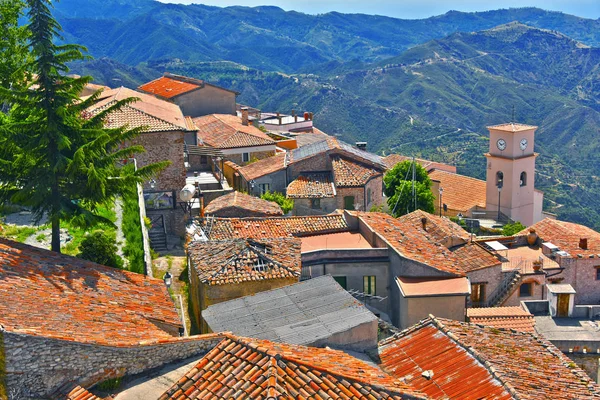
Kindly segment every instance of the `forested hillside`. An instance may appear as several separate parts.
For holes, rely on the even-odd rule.
[[[546,208],[565,219],[584,223],[600,230],[600,181],[599,133],[600,121],[600,50],[594,47],[600,37],[599,22],[535,9],[512,9],[469,14],[452,12],[439,17],[411,21],[360,15],[329,14],[313,16],[268,7],[249,8],[166,5],[141,0],[128,4],[129,14],[102,19],[102,10],[85,21],[64,9],[62,22],[72,39],[88,46],[93,54],[107,57],[74,67],[75,71],[92,74],[100,84],[135,86],[167,71],[197,77],[242,92],[237,101],[266,109],[287,112],[293,109],[314,111],[318,127],[347,141],[368,140],[370,150],[422,156],[457,164],[460,173],[485,178],[484,154],[488,146],[486,126],[511,120],[514,116],[517,121],[540,126],[536,141],[538,160],[537,186],[546,192]],[[108,33],[99,34],[101,25]]]

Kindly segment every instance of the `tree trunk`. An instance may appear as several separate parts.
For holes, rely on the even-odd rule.
[[[52,229],[51,236],[51,249],[52,251],[60,253],[61,252],[60,245],[60,219],[57,215],[51,217],[52,226],[51,231]]]

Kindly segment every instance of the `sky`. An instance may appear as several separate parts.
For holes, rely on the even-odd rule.
[[[325,13],[331,11],[336,11],[344,13],[356,13],[375,14],[410,19],[426,18],[435,15],[439,15],[451,10],[466,11],[464,12],[493,10],[503,8],[532,6],[555,11],[560,11],[582,17],[595,19],[600,18],[600,0],[531,0],[527,2],[515,0],[424,0],[309,0],[194,0],[158,0],[163,2],[191,4],[192,3],[199,3],[224,7],[234,5],[252,6],[265,5],[274,5],[287,10],[293,10],[311,14]]]

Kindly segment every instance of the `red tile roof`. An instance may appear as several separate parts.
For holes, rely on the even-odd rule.
[[[383,369],[434,399],[456,398],[467,399],[493,398],[498,399],[524,398],[531,399],[590,399],[600,397],[600,388],[578,367],[550,342],[532,333],[518,332],[500,328],[487,327],[455,321],[431,317],[418,324],[380,343],[379,353]]]
[[[109,114],[106,119],[106,126],[110,128],[116,128],[124,126],[131,128],[145,127],[144,132],[181,131],[186,131],[190,130],[188,124],[179,107],[174,104],[143,93],[137,92],[128,88],[120,87],[121,88],[107,90],[103,91],[98,101],[92,106],[87,111],[95,115],[114,105],[119,101],[131,98],[136,98],[140,99],[124,106],[119,110]]]
[[[518,233],[520,235],[525,235],[529,233],[530,229],[534,229],[541,239],[545,242],[551,242],[560,248],[560,250],[565,251],[573,257],[577,257],[580,254],[584,256],[588,256],[600,254],[600,233],[593,230],[583,225],[547,218]],[[587,239],[587,249],[580,249],[580,239]]]
[[[138,89],[144,92],[150,93],[165,98],[170,99],[180,95],[186,93],[196,90],[203,86],[200,84],[194,83],[172,78],[167,76],[164,76],[142,85]]]
[[[449,209],[465,212],[476,206],[486,208],[486,182],[481,180],[465,176],[436,169],[429,173],[430,179],[440,182],[440,187],[443,188],[443,203],[447,205]]]
[[[219,240],[237,238],[268,238],[300,236],[307,236],[324,233],[348,231],[349,227],[345,219],[343,214],[331,214],[320,216],[313,216],[250,218],[214,218],[206,225],[206,221],[199,227],[209,230],[209,235],[212,240]]]
[[[196,271],[201,282],[211,285],[235,284],[248,281],[290,278],[299,278],[301,273],[301,240],[296,238],[250,239],[235,239],[203,242],[197,241],[190,244],[188,248],[188,254],[193,267]]]
[[[378,169],[372,168],[360,163],[344,158],[335,155],[331,160],[334,179],[336,187],[359,187],[363,186],[371,179],[377,176],[381,176],[383,174]]]
[[[287,198],[330,198],[335,197],[335,189],[328,173],[303,173],[288,185],[286,192]]]
[[[487,129],[494,130],[498,130],[508,132],[516,132],[525,131],[539,128],[536,126],[534,126],[522,124],[508,123],[504,123],[506,124],[501,124],[492,126],[488,126]]]
[[[336,399],[403,399],[424,398],[424,396],[408,386],[384,373],[376,367],[354,358],[340,351],[270,342],[266,340],[250,339],[228,335],[223,341],[201,359],[199,363],[165,393],[161,396],[159,400],[176,399],[180,400],[193,399],[311,399],[315,400]]]
[[[243,125],[240,117],[224,114],[213,114],[195,118],[193,120],[198,129],[198,137],[203,143],[212,147],[224,149],[232,148],[275,145],[276,142],[265,133],[252,125]]]
[[[470,291],[470,287],[468,279],[464,277],[444,279],[436,278],[419,278],[397,277],[396,279],[404,297],[414,297],[438,295],[467,295]]]
[[[394,218],[387,214],[371,212],[358,212],[358,217],[375,232],[380,236],[394,249],[404,257],[424,264],[443,272],[454,275],[463,276],[464,274],[461,263],[454,254],[439,242],[439,237],[408,221],[402,221]]]
[[[131,345],[153,339],[173,338],[170,334],[158,327],[157,322],[173,326],[176,332],[181,323],[164,284],[161,280],[100,265],[80,259],[25,245],[0,238],[0,297],[11,301],[0,301],[0,323],[6,330],[24,334],[106,345]]]
[[[236,208],[245,210],[258,216],[280,216],[284,214],[280,206],[276,203],[243,193],[235,191],[219,197],[218,197],[210,202],[204,211],[209,215],[216,215],[230,208]]]
[[[474,242],[462,246],[451,249],[453,253],[460,263],[462,269],[465,273],[496,266],[501,267],[502,263],[493,253],[487,250],[478,243]]]
[[[441,170],[453,173],[457,171],[456,167],[448,164],[433,161],[417,158],[415,158],[415,161],[428,171],[435,169]],[[384,162],[388,169],[392,169],[395,165],[401,162],[408,160],[412,160],[412,157],[404,156],[397,154],[391,154],[383,158]]]
[[[517,306],[510,307],[468,308],[467,310],[467,317],[471,323],[499,328],[513,329],[518,331],[535,333],[535,320],[533,315]]]
[[[455,242],[467,242],[470,238],[470,234],[457,224],[453,222],[448,218],[439,216],[420,210],[415,210],[415,211],[398,218],[398,220],[404,223],[411,224],[416,230],[423,230],[423,219],[425,219],[426,229],[429,234],[437,241],[445,244],[448,248]]]
[[[274,156],[259,160],[245,166],[239,168],[238,172],[248,181],[285,169],[287,165],[286,163],[287,153],[278,153]]]

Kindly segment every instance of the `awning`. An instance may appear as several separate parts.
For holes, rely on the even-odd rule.
[[[496,251],[504,251],[508,250],[508,248],[498,241],[491,241],[485,243],[491,248]]]

